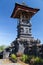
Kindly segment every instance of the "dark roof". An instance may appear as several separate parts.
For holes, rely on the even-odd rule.
[[[15,3],[15,7],[11,16],[12,18],[16,18],[12,16],[14,16],[17,9],[17,6],[20,6],[18,8],[22,7],[20,8],[26,8],[24,9],[30,10],[34,12],[35,12],[34,15],[38,10],[39,12],[39,9],[26,6],[26,5]]]

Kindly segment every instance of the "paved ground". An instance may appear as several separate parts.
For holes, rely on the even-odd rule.
[[[8,62],[8,60],[5,59],[0,59],[0,65],[22,65],[18,63],[11,63],[11,62]],[[7,61],[7,62],[6,62]]]
[[[13,63],[7,59],[0,59],[0,65],[28,65],[30,64],[26,64],[20,61],[16,63]]]
[[[22,65],[20,64],[14,63],[11,63],[7,64],[0,64],[1,65]]]

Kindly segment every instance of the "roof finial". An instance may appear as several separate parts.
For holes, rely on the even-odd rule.
[[[25,2],[23,0],[22,5],[26,6]]]

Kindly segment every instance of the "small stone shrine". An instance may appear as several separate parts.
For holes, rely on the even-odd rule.
[[[12,53],[15,53],[15,54],[29,54],[29,55],[35,55],[35,56],[43,56],[43,53],[42,53],[42,55],[40,55],[40,52],[39,51],[40,51],[39,48],[41,47],[42,48],[43,45],[40,44],[40,40],[37,39],[36,41],[32,35],[31,28],[32,25],[30,21],[32,17],[39,11],[39,9],[29,7],[27,5],[25,5],[25,3],[19,4],[18,3],[15,3],[15,7],[11,16],[11,18],[17,18],[19,21],[18,21],[18,25],[17,25],[17,32],[18,34],[17,34],[17,38],[11,43],[11,46],[12,46]],[[43,52],[41,51],[41,52]],[[39,50],[39,51],[38,50]]]

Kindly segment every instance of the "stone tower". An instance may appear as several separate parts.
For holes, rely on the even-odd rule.
[[[24,3],[23,4],[19,4],[17,3],[15,4],[15,7],[11,16],[12,18],[17,18],[19,21],[17,26],[17,32],[18,34],[17,34],[17,37],[16,40],[13,43],[15,47],[15,48],[19,50],[19,52],[23,53],[25,48],[27,48],[28,45],[31,45],[31,42],[30,41],[35,39],[32,37],[31,26],[33,25],[31,24],[30,20],[34,14],[35,15],[39,11],[39,9],[32,8],[27,6],[27,5],[25,5]],[[19,43],[17,44],[17,43]],[[18,48],[19,48],[19,49]],[[21,49],[21,50],[20,50]]]

